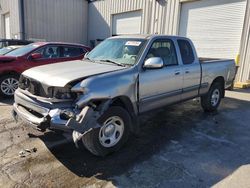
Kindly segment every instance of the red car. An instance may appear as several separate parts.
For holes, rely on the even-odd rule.
[[[5,56],[0,56],[0,95],[4,97],[10,97],[14,95],[14,91],[18,86],[18,80],[21,73],[26,70],[33,67],[48,64],[66,61],[81,59],[83,58],[86,52],[90,51],[90,48],[83,45],[77,44],[63,43],[39,42],[37,43],[33,43],[20,48],[5,54]]]

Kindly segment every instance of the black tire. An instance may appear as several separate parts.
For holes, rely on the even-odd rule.
[[[101,129],[102,128],[97,128],[92,130],[84,135],[82,138],[82,142],[85,148],[91,152],[93,154],[97,156],[106,156],[106,155],[114,152],[120,149],[128,139],[130,130],[129,129],[129,128],[131,124],[131,118],[129,114],[124,108],[117,106],[112,106],[99,118],[98,122],[103,126],[104,122],[110,118],[110,117],[117,116],[122,119],[123,123],[124,121],[124,126],[123,133],[120,139],[114,146],[110,147],[104,147],[101,143],[99,139],[99,133]]]
[[[212,112],[216,111],[221,101],[221,100],[223,93],[223,86],[220,82],[217,82],[213,83],[209,90],[207,94],[201,97],[201,105],[205,112]],[[214,93],[219,93],[219,96],[217,102],[212,103],[212,97]]]
[[[19,76],[15,74],[7,74],[0,77],[0,96],[4,97],[5,98],[12,98],[14,95],[15,94],[11,92],[11,94],[9,93],[10,94],[6,94],[6,92],[2,89],[4,89],[3,86],[4,88],[3,84],[5,83],[7,79],[13,79],[18,81],[19,80]],[[16,87],[15,89],[17,89]]]

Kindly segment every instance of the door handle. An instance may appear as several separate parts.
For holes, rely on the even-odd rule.
[[[189,70],[185,70],[186,75],[187,74],[191,72]]]
[[[179,75],[180,73],[180,71],[175,71],[175,75]]]

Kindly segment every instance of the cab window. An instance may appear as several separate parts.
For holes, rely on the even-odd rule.
[[[183,64],[192,64],[194,61],[195,60],[194,55],[192,48],[190,44],[187,40],[178,40],[178,44],[180,51]]]
[[[146,57],[146,59],[153,57],[159,57],[163,59],[164,65],[169,66],[174,65],[178,65],[177,57],[175,48],[173,42],[170,40],[156,40],[152,45]]]

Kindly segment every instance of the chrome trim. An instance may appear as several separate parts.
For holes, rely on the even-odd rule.
[[[181,90],[177,90],[165,93],[159,94],[152,96],[144,98],[141,99],[140,102],[145,102],[158,99],[169,97],[175,96],[183,93],[188,92],[195,90],[198,90],[200,88],[206,88],[208,87],[208,83],[202,83],[200,87],[199,83],[198,85],[195,85],[190,87],[184,88]]]
[[[196,90],[198,90],[200,87],[199,83],[198,85],[196,85],[188,87],[182,89],[183,94],[184,93]]]
[[[141,99],[140,102],[147,102],[153,100],[151,101],[156,100],[163,98],[170,97],[178,95],[182,93],[182,90],[176,90],[174,91],[173,91],[165,93],[159,94],[144,98]]]
[[[21,106],[15,103],[14,102],[13,107],[15,109],[13,109],[17,116],[19,117],[26,122],[30,124],[37,125],[41,125],[41,124],[46,122],[47,121],[46,117],[40,118],[37,117],[29,112],[28,110]]]
[[[202,83],[200,88],[207,88],[209,85],[209,83],[207,82],[203,83]]]
[[[26,107],[45,116],[48,115],[50,109],[48,108],[46,108],[41,106],[36,102],[29,97],[20,92],[21,91],[16,90],[15,95],[15,103],[18,105],[22,105]]]

